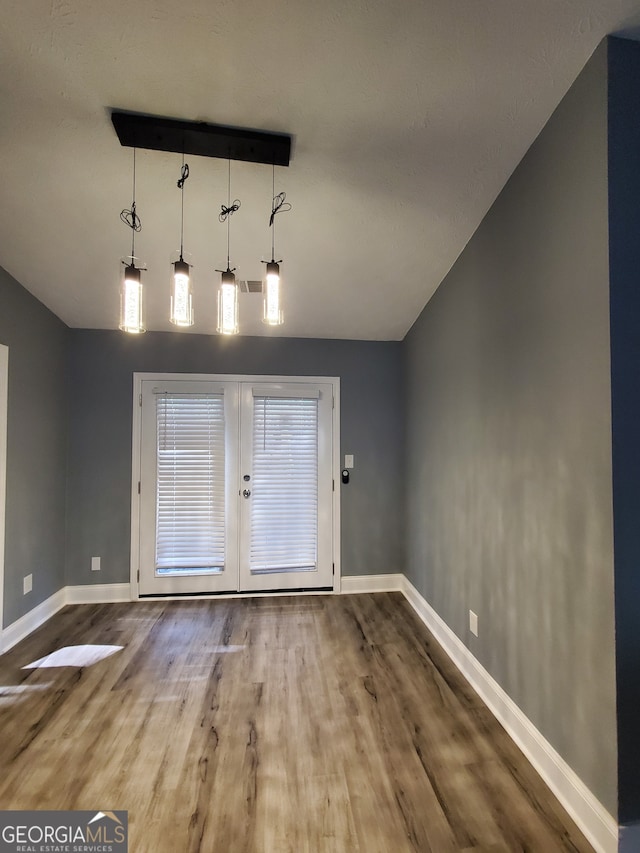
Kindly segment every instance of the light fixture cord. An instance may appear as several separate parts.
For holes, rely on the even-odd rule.
[[[230,267],[230,221],[231,211],[227,217],[227,269],[231,268]],[[229,210],[230,204],[230,165],[231,161],[229,157],[228,164],[228,197],[227,206]]]
[[[221,204],[221,212],[219,215],[219,221],[222,223],[227,222],[227,271],[231,271],[230,266],[230,216],[240,208],[241,204],[240,199],[235,199],[231,204],[230,197],[230,170],[231,158],[228,159],[228,199],[227,206]]]
[[[275,240],[275,215],[273,207],[273,199],[275,199],[275,162],[272,165],[272,211],[270,219],[270,226],[272,229],[272,262],[275,258],[274,248]]]
[[[135,193],[136,185],[136,149],[134,146],[133,151],[133,178],[132,201],[131,208],[122,210],[120,216],[121,221],[131,229],[132,235],[131,263],[133,263],[135,256],[135,233],[141,231],[141,221],[136,211]]]
[[[275,243],[275,218],[278,213],[291,211],[291,204],[286,201],[286,192],[280,192],[277,196],[275,193],[275,164],[272,164],[272,207],[269,224],[272,229],[272,262],[275,261],[274,247]]]
[[[135,227],[136,212],[135,192],[136,188],[136,149],[134,146],[133,153],[133,175],[132,198],[132,203],[131,212]],[[132,226],[132,265],[135,255],[135,237],[136,229]]]
[[[182,163],[181,176],[177,183],[177,187],[181,190],[181,232],[180,255],[180,261],[183,262],[183,245],[184,223],[184,186],[189,176],[189,166],[185,162],[183,152],[182,159]]]

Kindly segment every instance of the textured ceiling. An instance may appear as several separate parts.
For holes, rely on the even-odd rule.
[[[117,328],[119,258],[128,252],[129,234],[118,215],[131,201],[132,149],[121,149],[110,121],[110,108],[289,133],[294,137],[291,167],[276,169],[276,191],[285,190],[293,209],[277,219],[276,255],[282,258],[286,325],[270,331],[259,322],[260,296],[241,295],[241,333],[340,338],[401,339],[456,259],[513,170],[603,36],[613,32],[631,32],[640,21],[638,0],[318,0],[135,0],[0,0],[0,264],[71,327]],[[169,256],[179,246],[179,155],[142,151],[138,154],[137,203],[143,226],[135,252],[146,264],[147,328],[168,331]],[[226,197],[227,163],[192,156],[185,198],[185,249],[194,256],[196,333],[214,332],[215,268],[226,267],[226,231],[216,217]],[[258,279],[270,252],[271,169],[267,166],[233,163],[232,194],[243,202],[231,223],[231,261],[241,279]]]

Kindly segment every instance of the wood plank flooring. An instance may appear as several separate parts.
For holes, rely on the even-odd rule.
[[[367,595],[201,600],[68,607],[0,659],[0,809],[128,809],[131,853],[443,853],[586,852],[592,849],[525,759],[443,653],[399,593]],[[61,648],[81,644],[119,645],[123,649],[90,666],[22,669],[27,664]]]

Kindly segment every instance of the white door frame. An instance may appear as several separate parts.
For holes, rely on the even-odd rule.
[[[140,564],[140,500],[139,485],[141,476],[142,394],[142,381],[159,382],[173,380],[188,381],[294,383],[324,383],[332,385],[334,398],[332,429],[332,474],[334,483],[332,517],[333,531],[333,549],[332,560],[334,568],[333,591],[339,593],[341,572],[340,553],[341,532],[340,526],[340,377],[213,374],[161,373],[133,372],[133,379],[131,517],[130,583],[132,601],[140,597],[138,580]],[[235,593],[206,594],[199,596],[214,598],[253,595],[273,595],[278,593]],[[166,598],[181,598],[177,595]]]
[[[8,346],[0,344],[0,653],[4,650],[3,637],[3,612],[5,537],[6,488],[7,438],[8,406],[8,366],[9,350]]]

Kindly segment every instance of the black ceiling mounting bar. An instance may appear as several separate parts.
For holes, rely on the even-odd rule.
[[[275,133],[198,122],[177,120],[113,110],[111,114],[112,122],[121,144],[130,147],[267,164],[281,166],[289,166],[291,148],[291,135]]]

